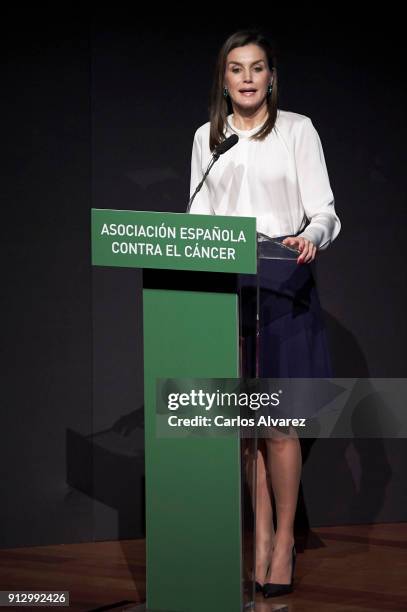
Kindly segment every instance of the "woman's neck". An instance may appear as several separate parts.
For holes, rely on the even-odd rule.
[[[268,115],[268,111],[267,107],[260,107],[257,111],[251,112],[246,112],[236,108],[233,109],[233,124],[237,129],[244,130],[250,130],[254,128],[263,124],[266,120]]]

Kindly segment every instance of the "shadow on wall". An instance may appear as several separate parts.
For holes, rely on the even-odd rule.
[[[380,427],[379,417],[384,407],[368,380],[369,374],[368,365],[356,338],[333,317],[325,312],[324,317],[333,363],[334,376],[340,378],[361,378],[351,393],[359,391],[362,384],[365,399],[355,404],[349,399],[348,406],[352,413],[348,415],[346,405],[341,419],[349,419],[352,426],[353,438],[301,439],[303,458],[303,473],[296,518],[296,532],[305,537],[304,547],[321,547],[321,541],[312,531],[312,527],[399,521],[407,520],[401,509],[402,505],[395,498],[390,505],[387,497],[388,487],[392,479],[398,478],[393,468],[393,457],[399,455],[400,444],[405,448],[405,441],[401,439],[364,438],[358,437],[359,418],[365,418],[367,411],[372,428]],[[396,488],[395,495],[400,497],[402,490]]]
[[[143,406],[133,412],[118,419],[109,429],[86,435],[79,434],[71,429],[66,430],[66,449],[67,483],[73,488],[117,511],[118,521],[117,539],[123,539],[145,537],[144,452],[144,412]]]

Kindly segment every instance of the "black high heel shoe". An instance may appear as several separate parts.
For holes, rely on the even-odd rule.
[[[256,593],[261,592],[263,592],[263,586],[265,585],[261,585],[258,581],[255,581],[255,591]],[[270,563],[269,563],[266,570],[266,574],[267,576],[270,567]]]
[[[264,584],[262,589],[264,598],[266,598],[283,595],[293,592],[293,580],[295,567],[296,555],[295,544],[292,549],[292,560],[291,579],[289,584],[267,583]]]

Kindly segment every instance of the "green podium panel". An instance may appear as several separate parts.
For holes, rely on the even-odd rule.
[[[156,379],[183,377],[239,377],[239,344],[237,295],[229,293],[143,289],[145,410],[145,426],[147,573],[147,610],[181,612],[237,612],[243,609],[242,564],[240,440],[238,436],[220,438],[191,436],[179,439],[157,438],[155,429],[156,407]]]
[[[244,522],[252,511],[251,504],[242,504],[254,479],[244,480],[242,466],[247,467],[247,453],[239,437],[190,436],[169,438],[156,436],[156,378],[239,378],[239,335],[238,298],[234,274],[255,274],[257,269],[256,219],[252,217],[219,216],[137,211],[92,209],[92,264],[97,266],[143,268],[144,397],[145,411],[146,529],[147,609],[156,612],[239,612],[253,601],[253,532],[255,520]],[[243,531],[247,523],[249,532]]]

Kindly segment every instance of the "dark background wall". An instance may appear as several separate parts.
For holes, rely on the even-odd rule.
[[[406,132],[402,45],[397,16],[355,20],[355,16],[296,16],[263,11],[254,21],[210,16],[199,27],[191,17],[187,28],[163,15],[150,21],[135,20],[124,11],[63,13],[46,10],[9,16],[3,21],[2,156],[1,185],[4,251],[2,292],[4,401],[1,434],[1,543],[3,547],[141,536],[143,532],[143,447],[140,273],[136,270],[90,269],[90,207],[183,211],[188,197],[190,157],[194,130],[207,120],[208,96],[216,53],[225,36],[246,25],[260,25],[276,39],[279,53],[280,108],[310,116],[321,137],[332,186],[343,228],[340,238],[318,259],[317,274],[337,376],[406,377],[405,260],[403,238],[406,225],[404,151]],[[311,525],[406,520],[405,468],[407,448],[404,440],[320,440],[304,446],[304,472],[300,509]]]

